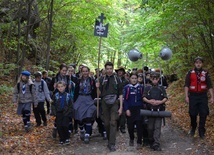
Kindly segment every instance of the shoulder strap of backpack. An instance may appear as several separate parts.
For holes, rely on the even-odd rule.
[[[56,100],[60,99],[59,98],[59,94],[58,91],[55,95]]]
[[[42,78],[41,83],[41,88],[43,92],[44,90],[44,80]]]
[[[18,94],[20,91],[20,81],[19,83],[18,81],[17,86]],[[32,95],[32,85],[34,84],[30,84],[29,87],[30,92]]]
[[[119,79],[115,74],[114,77],[116,85],[118,84],[118,81]]]
[[[141,85],[140,90],[141,94],[143,94],[143,87]]]
[[[68,104],[69,101],[71,96],[69,96],[71,95],[67,93],[66,96],[66,103]]]
[[[106,75],[105,75],[101,77],[102,83],[103,86],[106,79]]]
[[[31,95],[32,93],[32,88],[33,84],[30,84],[29,87]]]
[[[125,98],[126,98],[127,101],[129,96],[130,91],[130,87],[128,85],[127,89]]]
[[[20,81],[19,83],[18,81],[17,86],[18,94],[20,91]]]

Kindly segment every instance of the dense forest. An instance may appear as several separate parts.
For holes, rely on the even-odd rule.
[[[67,64],[73,63],[78,64],[83,63],[87,64],[93,69],[97,67],[97,58],[99,38],[93,35],[95,19],[103,12],[106,17],[104,22],[109,24],[108,37],[103,39],[101,49],[101,64],[109,60],[114,62],[116,67],[124,65],[126,69],[134,67],[141,68],[146,65],[157,68],[161,65],[167,74],[176,71],[180,78],[187,69],[192,63],[193,58],[199,55],[206,59],[206,65],[210,68],[214,59],[214,18],[213,14],[214,10],[214,2],[209,0],[198,0],[194,1],[188,0],[177,0],[173,1],[165,0],[54,0],[12,0],[8,2],[7,0],[1,0],[0,5],[0,45],[1,59],[0,66],[2,75],[15,68],[17,69],[17,74],[30,62],[32,69],[44,68],[50,70],[55,71],[58,65],[63,62]],[[167,46],[173,51],[173,55],[172,59],[165,61],[160,60],[158,56],[161,48]],[[134,63],[128,60],[127,53],[132,49],[138,49],[143,55],[143,59]]]
[[[12,90],[18,76],[22,70],[26,69],[33,73],[38,70],[47,70],[51,73],[57,73],[60,63],[73,64],[86,64],[93,70],[98,67],[98,53],[100,44],[100,67],[102,68],[105,62],[109,60],[115,64],[115,68],[122,66],[127,70],[136,67],[140,69],[144,66],[152,68],[161,68],[166,75],[177,74],[179,80],[170,85],[167,91],[170,99],[166,107],[173,113],[173,122],[187,133],[189,129],[189,120],[184,121],[188,116],[188,107],[184,102],[184,93],[183,89],[184,77],[187,71],[193,67],[193,61],[196,56],[202,56],[205,60],[204,67],[210,71],[212,80],[214,79],[214,1],[210,0],[9,0],[0,0],[0,93],[1,97],[0,102],[0,151],[6,154],[17,152],[15,153],[20,154],[58,154],[52,150],[54,145],[52,140],[48,139],[47,134],[52,128],[48,125],[48,132],[43,129],[39,130],[35,130],[33,134],[24,135],[20,130],[19,118],[17,118],[14,109],[10,103]],[[106,17],[103,22],[108,25],[108,36],[102,38],[102,42],[100,42],[100,37],[94,36],[95,21],[102,13]],[[210,105],[210,115],[207,122],[207,136],[206,141],[213,146],[214,138],[213,122],[214,110],[214,105]],[[143,56],[143,58],[133,62],[128,59],[128,52],[133,49],[137,49]],[[171,59],[163,60],[159,57],[160,52],[164,47],[168,47],[173,53]],[[44,146],[51,149],[47,153]],[[44,141],[44,137],[49,140]],[[190,154],[194,154],[193,150]]]

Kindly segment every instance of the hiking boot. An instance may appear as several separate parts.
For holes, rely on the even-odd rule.
[[[108,147],[111,153],[112,152],[116,151],[115,145],[108,145]]]
[[[85,135],[84,138],[84,142],[85,144],[89,144],[89,135]]]
[[[70,140],[68,139],[66,139],[64,143],[65,145],[69,145],[70,144]]]
[[[206,130],[204,129],[206,128],[199,128],[198,132],[201,139],[204,139]]]
[[[200,132],[199,130],[199,135],[202,140],[203,138],[204,140],[205,136],[204,132]]]
[[[53,128],[52,135],[53,138],[56,138],[57,136],[57,128]]]
[[[103,140],[107,140],[107,133],[105,132],[103,132]]]
[[[83,142],[84,141],[85,133],[84,129],[83,131],[82,129],[80,132],[80,138]]]
[[[130,140],[129,142],[129,146],[134,146],[134,140]]]
[[[137,150],[141,149],[141,147],[142,149],[141,144],[138,143],[136,147]]]
[[[190,136],[194,137],[195,133],[195,130],[197,129],[192,128],[189,133]]]

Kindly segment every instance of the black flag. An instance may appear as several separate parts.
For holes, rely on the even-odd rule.
[[[96,19],[95,21],[94,36],[105,37],[107,37],[108,31],[108,24],[104,25]]]

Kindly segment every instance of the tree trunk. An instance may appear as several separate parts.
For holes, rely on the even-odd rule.
[[[47,57],[46,66],[46,70],[49,70],[50,56],[50,50],[51,52],[50,45],[51,38],[52,28],[52,23],[53,9],[53,0],[51,0],[51,5],[50,3],[51,6],[50,7],[51,9],[49,15],[48,13],[49,17],[48,15],[49,23],[49,29],[48,33],[47,48]]]

